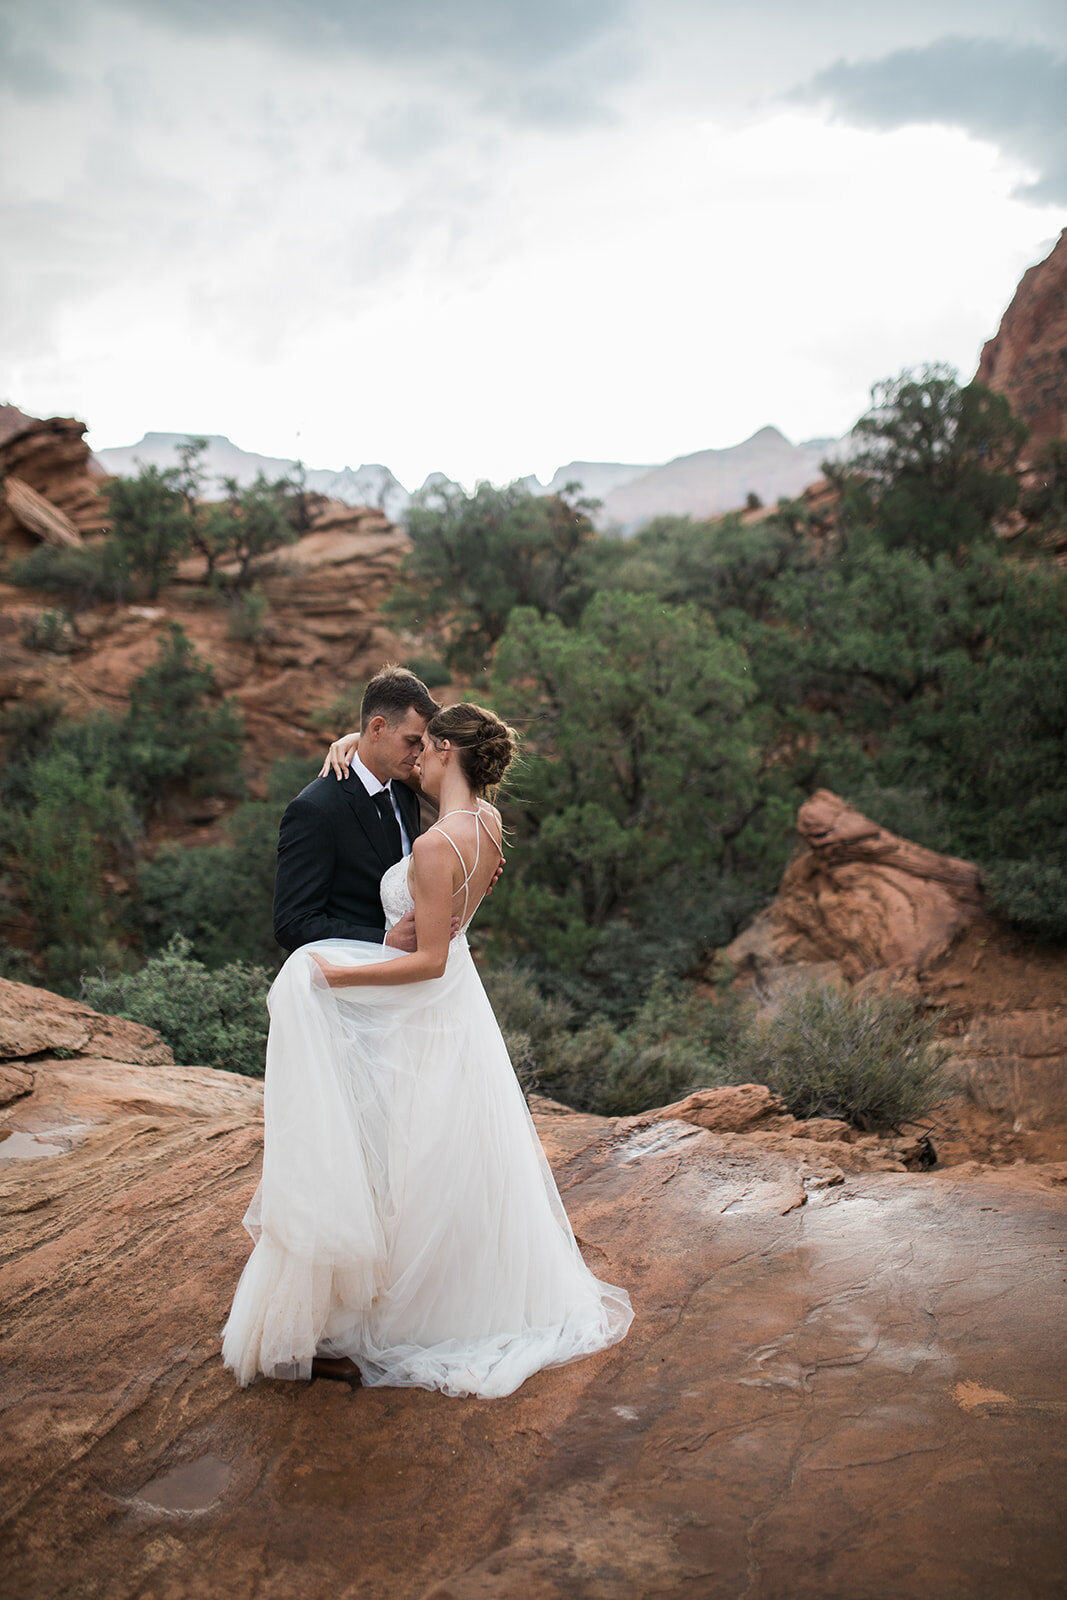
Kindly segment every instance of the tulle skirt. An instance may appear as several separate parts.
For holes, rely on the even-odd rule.
[[[257,1377],[308,1378],[315,1354],[353,1358],[366,1385],[421,1386],[454,1395],[504,1396],[537,1370],[577,1359],[623,1339],[633,1317],[626,1291],[596,1280],[582,1258],[464,937],[454,939],[443,978],[414,984],[330,989],[309,952],[318,948],[335,963],[363,964],[392,956],[383,945],[337,940],[302,947],[289,958],[269,993],[263,1179],[243,1221],[256,1244],[240,1280],[223,1334],[223,1360],[243,1386]]]

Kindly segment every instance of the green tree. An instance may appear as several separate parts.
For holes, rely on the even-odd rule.
[[[131,574],[145,580],[148,597],[154,599],[173,575],[179,561],[189,548],[189,528],[184,498],[177,486],[177,472],[144,466],[136,478],[114,480],[108,490],[113,538]]]
[[[743,653],[690,607],[668,607],[651,597],[612,592],[595,598],[574,628],[526,608],[513,613],[494,666],[494,702],[525,733],[524,759],[508,803],[516,833],[516,871],[506,873],[491,902],[491,920],[518,947],[544,966],[580,973],[625,1010],[636,1007],[656,965],[682,970],[706,946],[725,942],[752,901],[747,833],[760,808],[749,674]]]
[[[158,806],[165,796],[167,784],[187,783],[195,793],[241,793],[244,787],[241,769],[242,720],[236,704],[229,698],[217,703],[214,668],[202,659],[180,625],[172,624],[161,641],[158,659],[140,675],[131,688],[128,712],[121,729],[130,784],[139,801],[151,807]]]
[[[236,563],[237,571],[230,586],[239,593],[247,589],[255,575],[257,563],[265,556],[295,541],[299,536],[292,518],[292,484],[286,477],[272,482],[259,472],[252,484],[242,488],[234,478],[224,478],[225,500],[209,508],[208,522],[212,541],[221,559]]]
[[[285,805],[316,773],[319,765],[300,758],[288,758],[275,763],[269,776],[267,800],[244,802],[225,825],[226,844],[200,847],[165,844],[137,869],[138,897],[132,914],[148,948],[160,949],[178,932],[189,940],[193,955],[211,968],[236,961],[252,962],[274,971],[284,957],[273,937],[272,904],[278,828]]]
[[[758,524],[746,526],[737,513],[706,521],[695,521],[687,517],[658,517],[614,552],[610,568],[599,573],[598,587],[616,587],[657,595],[672,604],[694,603],[720,620],[726,612],[743,611],[759,619],[772,615],[778,581],[791,569],[810,566],[815,559],[801,532],[786,519],[772,515]]]
[[[853,431],[858,446],[849,463],[852,471],[864,475],[873,494],[877,535],[890,547],[910,547],[929,553],[956,551],[990,535],[992,520],[1015,503],[1018,491],[1015,461],[1028,430],[1012,414],[1006,398],[975,383],[961,387],[954,369],[934,364],[876,384],[872,390],[872,406]]]
[[[214,583],[216,565],[225,548],[223,533],[216,516],[214,506],[206,501],[208,476],[205,459],[210,443],[205,437],[191,436],[176,447],[180,465],[174,469],[174,484],[184,503],[189,542],[203,559],[208,583]]]
[[[410,508],[407,530],[412,543],[391,608],[409,627],[441,630],[449,666],[473,672],[486,666],[514,608],[531,606],[540,616],[559,615],[574,620],[589,592],[583,587],[583,552],[596,536],[588,514],[592,502],[575,501],[569,494],[536,496],[519,482],[502,489],[483,482],[471,496],[454,484],[435,489]]]
[[[33,916],[51,981],[66,985],[76,981],[81,969],[107,955],[112,932],[102,881],[103,868],[134,838],[136,818],[127,793],[113,782],[107,760],[87,761],[75,750],[52,747],[29,762],[21,775],[27,805],[7,813],[2,826],[3,843],[19,875],[24,899]]]

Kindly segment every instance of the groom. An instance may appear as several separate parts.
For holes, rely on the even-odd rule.
[[[309,942],[336,937],[377,942],[408,952],[416,948],[414,913],[409,913],[387,933],[378,888],[384,871],[408,853],[420,830],[419,800],[411,785],[412,771],[420,753],[424,728],[438,708],[422,680],[401,667],[385,667],[368,683],[361,705],[361,733],[357,754],[351,754],[347,777],[338,782],[334,776],[316,778],[290,802],[281,821],[274,896],[274,931],[277,942],[290,952]]]

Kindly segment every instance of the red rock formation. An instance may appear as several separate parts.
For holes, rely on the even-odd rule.
[[[995,335],[984,347],[975,380],[1004,395],[1031,432],[1023,454],[1030,461],[1049,440],[1067,438],[1067,228],[1048,257],[1025,273]]]
[[[944,951],[958,932],[982,911],[978,869],[968,863],[941,855],[893,835],[826,790],[819,790],[799,809],[797,825],[804,846],[785,871],[775,903],[725,951],[728,960],[753,970],[802,962],[832,964],[850,981],[882,968],[915,972]]]
[[[57,606],[55,596],[0,584],[0,708],[30,699],[60,699],[74,718],[103,707],[120,713],[133,680],[156,658],[159,642],[171,622],[180,623],[201,655],[213,664],[221,691],[236,696],[245,717],[249,773],[253,781],[278,757],[304,749],[309,755],[322,749],[321,713],[386,661],[401,656],[403,648],[380,614],[408,545],[406,535],[376,510],[316,499],[309,533],[265,564],[258,582],[270,604],[256,638],[233,638],[231,609],[204,593],[202,561],[190,559],[154,605],[100,605],[76,616],[77,658],[31,647],[22,633],[24,619]]]
[[[1067,1125],[1067,952],[1023,946],[1017,935],[983,913],[978,870],[968,863],[942,856],[887,832],[827,791],[819,791],[799,809],[798,828],[803,845],[784,873],[776,901],[721,953],[760,998],[772,1003],[782,991],[809,981],[877,981],[900,986],[934,1011],[949,1052],[948,1073],[982,1111],[1010,1119],[1017,1135]]]
[[[632,1291],[637,1320],[616,1349],[536,1376],[502,1401],[452,1400],[424,1391],[263,1382],[240,1392],[220,1363],[218,1333],[250,1244],[239,1222],[259,1176],[262,1085],[208,1068],[135,1066],[89,1058],[33,1060],[20,1069],[31,1086],[0,1113],[0,1257],[5,1272],[0,1447],[5,1593],[31,1600],[78,1595],[110,1600],[226,1595],[238,1600],[322,1600],[336,1596],[437,1600],[627,1600],[656,1595],[837,1600],[887,1596],[947,1600],[997,1593],[995,1573],[1010,1574],[1011,1595],[1050,1599],[1062,1589],[1062,1503],[1055,1422],[1067,1404],[1061,1334],[1063,1193],[1034,1174],[859,1173],[822,1188],[802,1159],[674,1120],[641,1126],[535,1106],[534,1115],[586,1256],[596,1271]]]
[[[0,477],[21,480],[81,534],[97,534],[107,527],[107,503],[100,491],[104,479],[94,466],[88,445],[83,441],[86,425],[72,418],[35,419],[26,416],[13,406],[0,407]],[[0,548],[19,553],[32,549],[43,535],[17,496],[0,493]]]
[[[115,1061],[150,1066],[173,1064],[173,1054],[154,1030],[124,1019],[99,1014],[87,1006],[44,989],[0,978],[0,1059],[26,1058],[59,1050],[74,1056],[107,1057]]]

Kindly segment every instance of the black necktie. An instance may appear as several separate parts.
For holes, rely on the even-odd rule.
[[[391,865],[402,858],[403,846],[400,826],[392,805],[390,791],[386,787],[372,797],[380,815],[386,840],[386,852]]]

